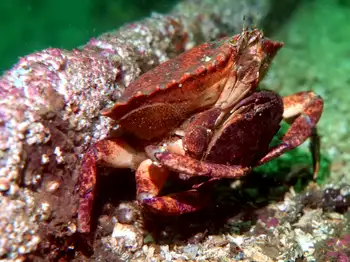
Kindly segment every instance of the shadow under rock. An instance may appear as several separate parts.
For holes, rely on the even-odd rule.
[[[287,154],[287,158],[278,158],[261,167],[256,169],[249,175],[240,179],[240,185],[236,187],[232,186],[235,180],[225,179],[220,180],[212,187],[207,187],[203,189],[209,194],[212,200],[208,207],[200,211],[194,213],[173,217],[165,217],[160,215],[150,214],[143,212],[145,219],[145,228],[153,237],[157,243],[167,244],[200,242],[200,239],[204,239],[206,234],[212,234],[229,233],[242,234],[250,230],[253,225],[255,225],[258,219],[266,219],[273,218],[274,214],[266,207],[273,202],[283,201],[286,193],[293,187],[296,192],[303,192],[307,186],[313,179],[312,165],[309,153],[299,149],[295,149]],[[330,162],[326,157],[322,155],[318,181],[323,182],[329,175]],[[179,190],[169,191],[172,192],[178,192]]]
[[[300,165],[299,159],[305,160],[308,154],[301,150],[295,149],[293,157],[287,159],[279,158],[277,162],[270,164],[277,168],[268,167],[264,169],[258,169],[240,180],[240,184],[237,188],[232,186],[234,180],[223,179],[212,185],[199,188],[210,196],[211,202],[205,209],[194,213],[177,216],[167,216],[151,213],[143,209],[135,202],[136,192],[135,177],[132,171],[124,170],[111,170],[110,176],[100,176],[97,195],[92,220],[94,224],[92,238],[89,240],[94,257],[100,257],[103,248],[97,248],[101,243],[101,237],[111,235],[114,225],[111,217],[118,217],[117,210],[121,202],[131,205],[137,215],[132,223],[140,224],[152,238],[151,242],[157,245],[162,244],[176,244],[183,245],[201,243],[208,234],[215,235],[226,233],[242,234],[249,231],[260,219],[267,221],[274,216],[273,210],[266,208],[270,203],[283,200],[286,192],[289,192],[290,188],[298,185],[301,191],[312,179],[312,175],[310,162],[302,166],[306,167],[291,175],[292,166]],[[179,180],[177,176],[169,177],[169,185],[162,191],[162,195],[170,193],[179,192],[190,189],[192,184],[198,183],[198,181],[190,180]],[[77,249],[86,256],[91,257],[85,245],[77,244],[81,247]],[[265,228],[257,227],[257,234]]]
[[[211,189],[205,189],[211,195],[212,201],[208,207],[198,212],[172,217],[147,213],[143,213],[145,221],[145,228],[152,236],[157,244],[195,244],[204,239],[207,234],[216,235],[214,234],[229,233],[242,234],[249,231],[262,216],[266,216],[273,217],[274,214],[265,208],[273,201],[282,201],[285,195],[296,180],[285,182],[270,176],[266,177],[264,173],[257,172],[253,172],[241,180],[241,186],[238,188],[232,188],[232,180],[224,179],[220,181]],[[311,181],[312,177],[312,173],[305,173],[305,180]]]

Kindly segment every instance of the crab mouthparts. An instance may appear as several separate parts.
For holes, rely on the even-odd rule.
[[[237,75],[235,70],[233,70],[225,83],[223,90],[220,96],[215,105],[215,106],[221,110],[221,114],[216,121],[216,125],[220,124],[225,116],[230,111],[234,110],[238,103],[252,91],[255,87],[251,84],[247,84],[237,79]]]
[[[261,39],[262,35],[258,40],[254,39],[253,44],[244,50],[237,59],[237,63],[233,67],[225,83],[219,98],[215,104],[222,112],[215,124],[220,124],[225,116],[230,111],[235,111],[238,103],[256,89],[259,83],[264,76],[272,60],[279,50],[283,45],[283,43],[266,39]]]

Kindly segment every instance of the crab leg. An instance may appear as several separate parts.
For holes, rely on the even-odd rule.
[[[157,196],[164,185],[168,176],[168,171],[166,168],[153,164],[152,160],[146,159],[141,163],[136,172],[137,195],[137,199],[141,202],[143,202],[143,200]]]
[[[152,146],[147,149],[148,155],[160,162],[164,167],[155,166],[150,159],[143,162],[138,170],[136,174],[138,200],[144,205],[157,213],[169,215],[179,215],[192,212],[199,210],[208,205],[210,201],[210,194],[201,189],[201,184],[190,190],[164,196],[157,196],[161,188],[165,181],[167,175],[163,174],[168,170],[172,170],[184,174],[192,176],[204,176],[213,177],[205,183],[209,183],[215,181],[219,178],[235,178],[243,176],[250,172],[250,168],[238,166],[231,166],[204,162],[191,157],[171,152],[163,147]]]
[[[217,178],[236,178],[241,177],[245,175],[252,170],[248,167],[244,167],[237,165],[229,165],[217,164],[198,160],[191,157],[172,153],[167,150],[163,147],[155,147],[151,150],[148,148],[149,156],[162,164],[171,170],[188,175],[193,176],[205,176]]]
[[[144,153],[135,151],[135,150],[122,140],[116,139],[108,139],[99,141],[91,147],[88,150],[83,157],[81,167],[81,174],[79,178],[79,197],[78,220],[78,231],[82,233],[89,233],[91,228],[91,223],[90,219],[92,211],[95,195],[97,175],[97,165],[109,166],[117,168],[129,168],[136,169],[138,166],[146,157]]]
[[[195,189],[163,196],[157,196],[165,183],[168,176],[168,170],[167,168],[155,165],[149,158],[141,163],[136,173],[137,193],[137,198],[140,203],[150,209],[151,211],[167,215],[178,215],[195,211],[200,209],[207,205],[207,195],[202,193]]]
[[[321,97],[310,91],[306,92],[300,92],[283,98],[284,110],[283,118],[292,122],[291,126],[285,135],[283,136],[281,144],[271,149],[263,158],[259,160],[257,164],[261,165],[281,155],[287,151],[291,150],[303,143],[308,137],[313,137],[311,150],[312,152],[314,164],[314,178],[318,171],[320,158],[319,149],[320,151],[319,142],[315,128],[315,127],[322,113],[323,107],[323,101]]]

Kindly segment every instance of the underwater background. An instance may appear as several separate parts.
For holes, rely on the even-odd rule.
[[[160,242],[151,234],[142,235],[142,252],[135,248],[141,240],[130,240],[132,248],[119,248],[119,242],[100,229],[97,243],[94,247],[97,252],[91,257],[92,261],[108,257],[112,262],[115,255],[129,261],[133,259],[156,256],[159,261],[169,261],[204,258],[212,259],[219,256],[224,261],[251,259],[258,261],[350,261],[350,125],[350,0],[292,0],[286,1],[270,0],[273,6],[265,21],[259,25],[270,39],[284,42],[284,46],[278,54],[261,86],[276,91],[283,96],[301,91],[312,90],[324,99],[324,111],[317,128],[321,139],[321,166],[316,185],[312,180],[312,160],[309,151],[309,141],[291,152],[256,170],[256,181],[265,181],[262,185],[250,178],[244,182],[245,187],[233,196],[229,188],[220,188],[218,198],[226,209],[240,207],[243,211],[224,222],[212,222],[218,217],[210,213],[206,222],[199,221],[197,217],[189,218],[196,234],[185,240],[171,232],[175,227],[177,234],[182,231],[178,227],[186,227],[186,221],[170,221],[177,226],[166,226],[157,232]],[[167,14],[179,1],[161,0],[96,0],[75,1],[13,0],[0,2],[0,28],[2,36],[0,43],[0,73],[8,70],[18,61],[19,57],[51,47],[71,50],[88,42],[91,38],[151,15],[155,12]],[[69,247],[73,240],[50,238],[50,245],[61,248],[70,255],[64,256],[59,251],[57,257],[75,257]],[[11,259],[17,256],[20,244],[12,251],[3,251],[8,245],[0,240],[0,259]],[[243,13],[237,28],[242,28],[247,23],[254,25],[254,21],[245,21]],[[48,243],[44,252],[35,254],[33,259],[39,261],[39,257],[52,248]],[[128,232],[136,233],[125,225],[113,231]],[[256,207],[253,211],[240,202],[240,198]],[[111,214],[111,207],[106,205],[100,213]],[[11,230],[0,224],[0,233]],[[283,125],[284,132],[289,126]]]
[[[154,0],[117,0],[113,1],[107,0],[96,1],[98,0],[74,1],[66,0],[58,1],[32,0],[28,1],[24,0],[16,0],[12,1],[1,1],[0,6],[0,27],[3,37],[7,41],[1,41],[0,46],[0,72],[11,67],[11,65],[17,61],[18,57],[49,47],[54,47],[70,49],[80,46],[87,42],[91,37],[95,37],[104,32],[117,28],[125,23],[137,20],[149,15],[152,12],[160,12],[164,13],[170,10],[177,1],[161,0],[158,1]]]

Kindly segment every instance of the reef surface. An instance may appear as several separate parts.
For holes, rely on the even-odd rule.
[[[337,26],[346,27],[344,7],[324,1],[304,3],[297,7],[284,24],[275,21],[276,1],[229,1],[194,0],[181,2],[167,15],[155,14],[139,22],[128,24],[119,29],[90,40],[85,46],[72,50],[50,48],[25,56],[0,78],[1,103],[0,108],[0,256],[4,261],[53,260],[129,261],[234,261],[239,260],[254,261],[311,261],[315,259],[347,261],[350,248],[349,215],[348,211],[350,199],[347,130],[348,97],[344,88],[348,84],[347,37],[341,30],[332,30]],[[216,196],[218,205],[188,216],[156,221],[143,217],[135,201],[133,174],[128,172],[115,176],[102,176],[102,184],[106,189],[100,199],[101,207],[96,213],[96,234],[89,243],[76,236],[76,220],[77,198],[75,187],[82,154],[90,145],[114,131],[114,122],[99,115],[100,110],[111,105],[135,78],[162,62],[200,43],[239,32],[242,28],[243,13],[246,25],[264,26],[273,39],[285,41],[285,46],[278,56],[263,85],[284,95],[311,88],[325,98],[325,111],[319,126],[322,142],[322,170],[330,175],[328,179],[322,179],[323,186],[312,183],[299,192],[295,192],[296,181],[310,182],[308,144],[297,150],[296,154],[283,156],[266,172],[282,174],[279,179],[259,171],[237,183],[225,181],[218,186]],[[321,23],[326,11],[320,11],[325,6],[327,11],[337,14],[330,24]],[[111,170],[100,171],[108,175]]]

